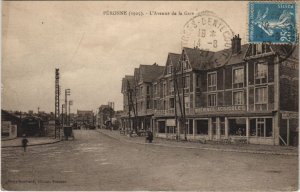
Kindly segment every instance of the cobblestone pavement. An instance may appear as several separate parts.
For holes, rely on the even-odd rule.
[[[2,188],[6,190],[133,190],[137,191],[146,190],[228,190],[235,190],[239,191],[252,190],[264,191],[268,190],[289,191],[298,189],[298,156],[273,155],[227,152],[209,150],[189,149],[168,147],[149,144],[141,145],[121,141],[92,130],[76,130],[74,141],[64,141],[54,144],[29,147],[25,154],[21,148],[2,148]]]

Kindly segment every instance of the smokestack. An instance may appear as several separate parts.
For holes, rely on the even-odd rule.
[[[239,37],[239,33],[236,37],[236,34],[231,41],[232,41],[232,54],[239,54],[241,51],[241,38]]]

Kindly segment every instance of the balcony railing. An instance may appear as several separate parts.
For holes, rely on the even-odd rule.
[[[275,109],[274,104],[275,103],[270,103],[266,104],[253,104],[249,105],[249,107],[248,111],[259,111],[257,112],[262,111],[273,111]]]

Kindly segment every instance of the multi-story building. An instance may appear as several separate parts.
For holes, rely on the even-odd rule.
[[[191,140],[231,140],[257,144],[265,144],[276,145],[283,144],[288,145],[298,142],[298,58],[297,47],[292,45],[250,44],[241,45],[241,39],[236,35],[232,40],[232,50],[223,50],[216,52],[203,51],[197,48],[183,48],[181,55],[169,53],[164,72],[152,84],[153,95],[152,100],[153,113],[150,126],[157,137],[185,137]],[[221,55],[226,55],[230,52],[228,59],[223,62],[217,62]]]
[[[153,95],[152,84],[162,73],[165,67],[157,65],[155,62],[153,65],[141,65],[134,70],[134,76],[125,76],[122,81],[122,90],[124,102],[123,115],[122,120],[123,128],[126,125],[133,129],[135,127],[139,130],[147,130],[152,127],[151,122],[152,117],[154,113],[153,108]],[[129,121],[127,120],[132,119]]]

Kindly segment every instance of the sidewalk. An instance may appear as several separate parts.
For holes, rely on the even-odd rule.
[[[243,144],[220,144],[214,143],[204,144],[194,141],[182,141],[170,140],[159,138],[154,137],[153,143],[150,145],[155,145],[169,147],[177,147],[189,149],[211,150],[215,151],[234,152],[245,153],[264,154],[283,155],[287,155],[298,156],[298,148],[290,146],[275,146],[265,145]],[[119,131],[112,131],[104,129],[97,129],[97,131],[118,140],[122,142],[126,142],[140,144],[150,144],[145,142],[145,137],[139,137],[135,136],[133,137],[129,137],[125,135],[121,135]]]
[[[42,145],[46,144],[50,144],[55,143],[60,141],[61,140],[57,139],[46,137],[29,137],[27,138],[29,142],[28,141],[28,146]],[[22,145],[22,138],[15,138],[17,139],[7,140],[1,140],[1,146],[2,148],[13,147],[21,147]]]

